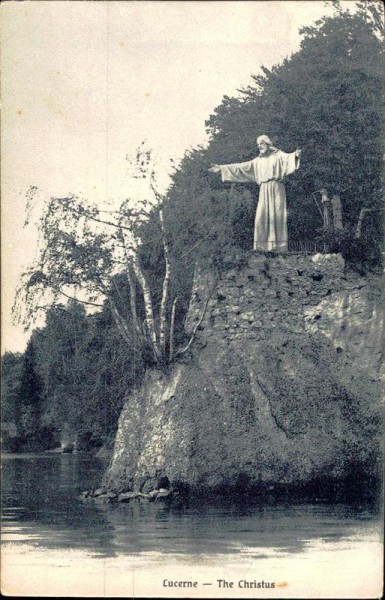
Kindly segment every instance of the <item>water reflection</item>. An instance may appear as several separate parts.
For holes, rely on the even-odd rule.
[[[78,494],[84,489],[93,485],[99,480],[105,467],[105,463],[93,457],[84,457],[80,455],[55,455],[43,454],[28,456],[14,456],[5,458],[3,462],[3,538],[18,542],[32,540],[34,544],[48,548],[73,548],[94,549],[103,548],[103,552],[113,551],[113,531],[103,513],[96,509],[92,510],[76,500]]]
[[[282,555],[302,551],[315,540],[334,542],[363,531],[375,523],[375,515],[367,508],[359,506],[320,504],[303,504],[291,505],[287,503],[230,501],[218,503],[214,505],[193,499],[188,507],[169,506],[160,503],[104,504],[78,501],[77,497],[82,490],[97,486],[106,465],[104,461],[85,455],[41,455],[12,456],[4,459],[3,482],[3,541],[25,542],[46,548],[75,548],[87,550],[100,557],[159,551],[189,556],[250,552],[257,558],[265,558],[267,548]]]

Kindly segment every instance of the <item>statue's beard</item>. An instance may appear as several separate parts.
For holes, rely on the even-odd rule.
[[[268,156],[271,152],[270,148],[267,148],[263,150],[259,150],[261,151],[259,152],[260,156],[265,157],[263,156]]]

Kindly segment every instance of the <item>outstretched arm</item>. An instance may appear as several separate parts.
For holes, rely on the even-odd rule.
[[[254,158],[254,160],[241,163],[237,163],[224,165],[212,165],[209,169],[210,172],[215,173],[221,173],[223,182],[256,182],[256,163]]]
[[[281,150],[279,156],[280,168],[280,173],[281,179],[293,173],[298,169],[300,165],[301,149],[297,148],[294,152],[290,153],[286,153]]]

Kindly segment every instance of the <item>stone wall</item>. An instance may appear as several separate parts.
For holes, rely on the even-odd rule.
[[[198,329],[197,341],[202,346],[206,340],[214,337],[225,338],[231,343],[241,343],[245,339],[265,340],[276,331],[293,335],[301,335],[307,332],[320,333],[331,342],[337,353],[346,353],[349,360],[355,362],[376,377],[380,376],[382,367],[384,331],[383,278],[374,276],[367,278],[346,270],[343,258],[338,254],[322,254],[308,255],[302,254],[272,255],[254,254],[250,253],[228,257],[221,272],[213,269],[200,269],[195,279],[191,304],[185,327],[190,334],[196,322],[201,319],[207,300],[210,296],[202,323]]]

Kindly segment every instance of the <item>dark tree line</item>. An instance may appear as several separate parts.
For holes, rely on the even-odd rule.
[[[117,330],[108,308],[96,314],[87,315],[84,307],[74,301],[65,306],[54,306],[47,313],[46,326],[34,331],[23,355],[6,352],[2,358],[3,382],[3,421],[17,426],[12,436],[4,430],[5,448],[15,451],[41,450],[60,446],[62,442],[77,443],[78,449],[88,450],[112,443],[126,392],[140,382],[143,371],[143,363],[141,355],[129,349]]]
[[[329,249],[342,251],[348,261],[373,266],[381,264],[383,247],[384,63],[382,12],[377,2],[361,2],[353,15],[335,2],[335,14],[303,29],[300,50],[270,70],[262,67],[262,73],[252,77],[252,84],[234,97],[225,97],[206,122],[209,144],[188,151],[172,175],[172,185],[164,198],[155,192],[157,204],[143,202],[134,210],[125,199],[115,214],[107,214],[75,197],[50,199],[40,225],[44,243],[39,262],[24,275],[20,298],[33,316],[38,306],[48,307],[45,327],[34,332],[24,355],[3,355],[5,410],[6,418],[17,424],[21,447],[30,448],[55,443],[72,431],[86,448],[112,438],[125,394],[138,382],[147,364],[163,367],[186,351],[192,339],[184,334],[183,325],[190,298],[195,265],[213,260],[219,266],[224,255],[235,249],[251,249],[257,191],[255,185],[224,185],[207,170],[212,163],[224,164],[252,159],[256,154],[256,136],[267,132],[278,147],[290,152],[299,145],[303,149],[301,169],[287,181],[289,239],[301,242],[322,240],[332,232]],[[330,210],[342,207],[338,231],[326,231],[319,211],[322,201],[330,203]],[[137,157],[140,178],[148,176],[151,155],[142,148]],[[93,305],[99,312],[86,314],[85,306]]]

